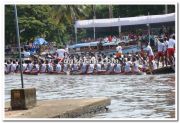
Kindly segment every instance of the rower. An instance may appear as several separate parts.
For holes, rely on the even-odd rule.
[[[128,73],[126,74],[131,73],[131,69],[132,63],[130,60],[130,58],[129,56],[126,60],[125,58],[125,74]]]
[[[63,66],[63,72],[66,73],[68,72],[69,64],[64,63]]]
[[[87,64],[83,62],[82,64],[81,62],[81,74],[86,74],[87,70]]]
[[[11,65],[9,61],[6,62],[8,63],[4,66],[6,66],[5,73],[8,74],[10,73],[10,67]]]
[[[16,71],[16,69],[17,65],[15,61],[13,61],[10,67],[10,72],[15,73]]]
[[[22,71],[24,72],[26,69],[27,68],[27,64],[23,61],[22,62]],[[20,66],[20,61],[19,64]],[[19,68],[19,70],[20,70],[20,69]]]
[[[93,74],[94,72],[94,68],[95,66],[92,62],[92,60],[88,67],[87,74]]]
[[[70,70],[70,74],[77,74],[79,71],[78,72],[79,68],[77,64],[76,64],[74,60],[73,59],[73,64],[71,66]]]
[[[52,73],[53,71],[53,67],[51,62],[49,63],[48,59],[46,62],[46,70],[48,73]]]
[[[31,61],[29,61],[25,71],[23,72],[28,73],[31,71],[32,71],[33,65]]]
[[[34,60],[34,64],[32,69],[31,72],[39,72],[39,65],[36,60],[35,62]]]
[[[116,74],[120,74],[121,72],[121,64],[120,63],[116,63],[114,67],[114,73]]]
[[[133,63],[132,67],[133,65],[132,72],[135,73],[140,73],[139,66],[139,65],[136,58],[134,56],[132,59],[132,65]]]
[[[62,73],[62,67],[60,63],[58,62],[56,62],[56,66],[55,71],[57,73]]]
[[[40,67],[40,73],[45,73],[46,71],[46,65],[42,59]]]
[[[113,74],[114,73],[114,69],[115,65],[114,63],[109,63],[107,69],[106,70],[106,74]]]

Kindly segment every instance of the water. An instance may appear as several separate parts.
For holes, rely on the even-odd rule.
[[[26,88],[31,87],[35,87],[37,90],[37,99],[40,100],[56,99],[73,98],[80,98],[103,97],[107,97],[111,98],[111,105],[107,107],[110,109],[104,113],[95,114],[93,117],[96,118],[175,118],[175,79],[174,81],[175,76],[174,74],[158,75],[137,75],[139,76],[133,75],[129,76],[125,75],[98,75],[100,76],[90,75],[85,76],[79,75],[73,75],[75,76],[67,75],[44,75],[42,74],[37,76],[28,75],[24,75],[24,83]],[[5,101],[10,101],[10,90],[16,88],[21,88],[20,75],[5,75]]]

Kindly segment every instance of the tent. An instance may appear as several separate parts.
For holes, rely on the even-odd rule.
[[[49,43],[43,38],[38,38],[36,39],[35,39],[34,43],[33,41],[33,46],[48,45],[47,44]]]
[[[96,19],[84,20],[80,20],[76,21],[75,26],[75,28],[84,28],[101,27],[107,27],[124,26],[133,25],[146,24],[157,23],[170,22],[175,21],[175,13],[169,13],[171,14],[156,15],[140,16],[134,17],[118,18],[102,19]]]

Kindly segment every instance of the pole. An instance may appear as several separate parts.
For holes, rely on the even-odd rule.
[[[168,12],[168,7],[169,6],[165,5],[165,14],[169,13]]]
[[[112,5],[109,5],[109,18],[113,18],[113,16]]]
[[[21,79],[21,83],[23,89],[24,87],[23,78],[22,65],[21,51],[20,42],[19,29],[18,21],[17,10],[16,5],[14,5],[15,16],[16,24],[16,31],[18,44],[19,52],[20,65]]]
[[[150,42],[150,24],[148,22],[148,34],[149,44]],[[149,11],[148,13],[148,18],[149,16]]]
[[[93,29],[94,29],[94,41],[96,40],[95,37],[96,39],[95,33],[96,29],[95,31],[95,25]]]
[[[77,32],[76,21],[76,17],[77,16],[73,15],[74,19],[74,25],[75,37],[76,45],[77,43]]]
[[[119,37],[121,34],[121,26],[120,24],[118,28],[119,32]],[[120,23],[120,15],[119,17],[119,25]]]
[[[95,5],[93,5],[93,9],[94,17],[93,15],[93,20],[94,22],[96,18],[95,11]],[[94,24],[94,28],[93,26],[94,34],[94,41],[96,40],[95,37],[96,39],[95,30],[96,32],[95,27],[95,22]]]
[[[76,45],[77,43],[77,30],[76,26],[74,26],[75,30],[75,35]]]

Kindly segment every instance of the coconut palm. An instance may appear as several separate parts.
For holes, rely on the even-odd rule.
[[[67,22],[65,23],[71,24],[73,23],[75,19],[82,19],[84,18],[88,15],[89,9],[88,10],[89,6],[85,5],[54,5],[52,10],[52,16],[56,21],[58,23]]]

